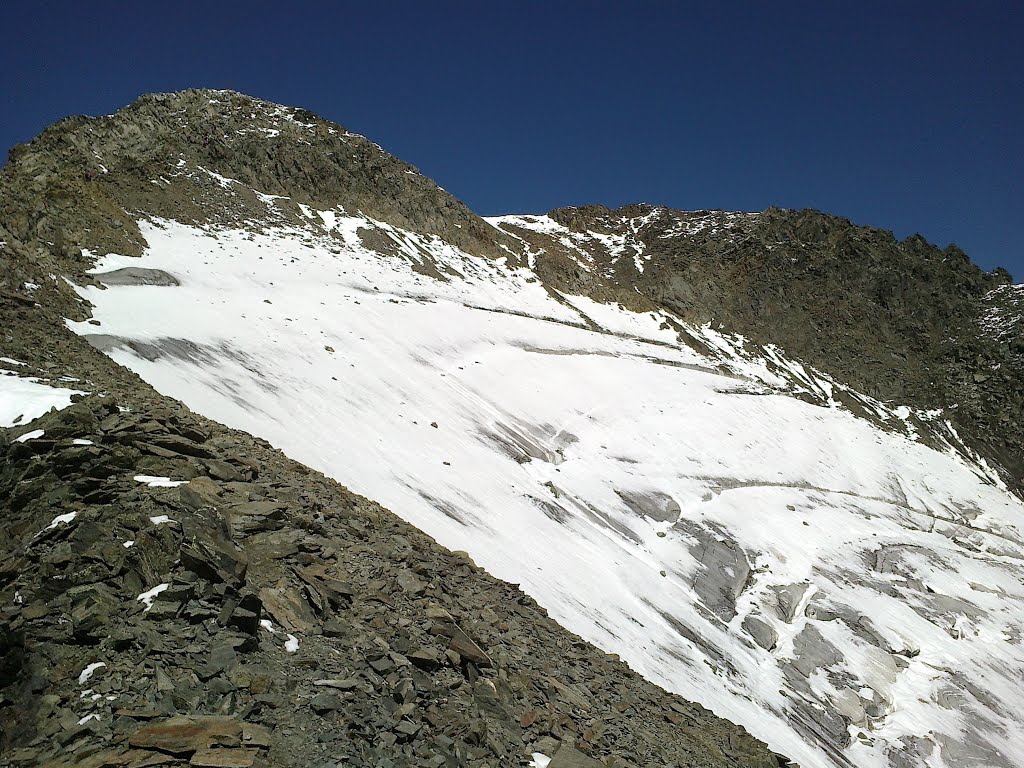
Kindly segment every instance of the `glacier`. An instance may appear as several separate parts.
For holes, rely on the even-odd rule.
[[[95,261],[98,285],[79,287],[99,324],[68,322],[68,326],[160,390],[209,417],[264,438],[291,456],[379,502],[498,577],[520,585],[566,627],[625,661],[647,678],[732,720],[802,766],[1010,766],[1024,763],[1024,652],[1023,505],[938,414],[873,401],[770,347],[752,348],[723,328],[691,327],[663,313],[640,313],[547,289],[532,270],[531,255],[494,261],[471,256],[444,242],[348,211],[302,207],[304,226],[275,219],[272,211],[289,200],[263,194],[269,217],[242,227],[196,226],[146,216],[138,224],[149,246],[141,258],[106,254]],[[544,217],[501,217],[523,227],[551,227]],[[642,253],[618,241],[612,246],[642,267]],[[864,407],[856,414],[833,397],[840,390]]]

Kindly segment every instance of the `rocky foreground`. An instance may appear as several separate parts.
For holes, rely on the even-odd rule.
[[[448,552],[398,517],[275,451],[263,441],[214,423],[161,396],[63,330],[39,321],[38,309],[3,306],[5,352],[19,353],[32,372],[53,379],[77,372],[77,387],[95,390],[69,407],[0,433],[0,545],[0,764],[12,766],[493,766],[528,765],[533,752],[554,757],[549,766],[774,766],[786,763],[736,726],[645,681],[622,664],[562,628],[518,588],[490,577],[463,554]]]

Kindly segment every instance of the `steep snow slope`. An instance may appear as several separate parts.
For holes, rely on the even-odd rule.
[[[102,326],[71,325],[164,392],[217,419],[266,438],[293,456],[387,506],[453,549],[465,549],[494,575],[523,585],[555,618],[665,687],[707,705],[805,766],[1016,765],[1024,761],[1023,690],[1022,506],[981,463],[972,460],[937,414],[912,414],[845,391],[878,417],[869,422],[840,407],[832,396],[845,388],[772,350],[747,355],[740,341],[712,330],[546,291],[528,269],[474,259],[445,243],[346,212],[304,209],[308,226],[205,230],[158,219],[139,223],[150,247],[141,259],[107,256],[97,265],[111,288],[82,288]],[[923,428],[945,439],[928,448],[913,437]],[[622,256],[642,258],[623,242]]]

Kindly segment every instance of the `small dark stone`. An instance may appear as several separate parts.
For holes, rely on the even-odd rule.
[[[324,691],[314,696],[310,701],[310,707],[319,714],[324,714],[330,712],[341,710],[345,708],[345,702],[343,698],[335,693]]]

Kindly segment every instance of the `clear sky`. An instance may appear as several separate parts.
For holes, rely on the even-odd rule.
[[[1024,279],[1024,149],[1024,2],[854,1],[782,2],[416,2],[32,2],[8,0],[0,14],[4,31],[0,54],[0,146],[26,141],[62,115],[110,113],[145,92],[197,87],[228,87],[281,103],[306,107],[374,140],[434,179],[479,213],[540,212],[563,205],[646,201],[684,209],[760,210],[770,205],[818,208],[906,236],[917,231],[940,246],[955,241],[986,269],[1002,264]]]

